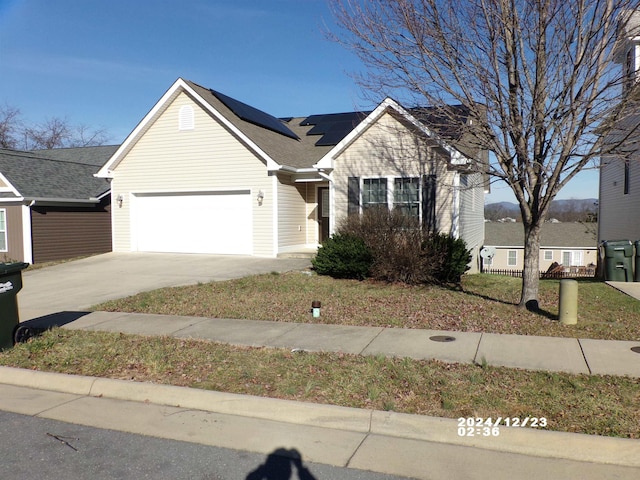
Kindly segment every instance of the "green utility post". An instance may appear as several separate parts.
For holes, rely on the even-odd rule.
[[[559,322],[565,325],[577,324],[578,287],[578,281],[571,279],[564,279],[560,281],[559,294]]]

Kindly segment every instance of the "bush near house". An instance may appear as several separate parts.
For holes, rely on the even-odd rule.
[[[314,268],[319,274],[331,276],[335,278],[353,279],[357,279],[361,280],[369,276],[370,269],[373,263],[373,257],[370,250],[362,239],[356,236],[348,234],[337,234],[324,241],[319,249],[317,254],[312,260],[312,264]]]
[[[318,273],[330,275],[339,278],[361,278],[370,277],[374,279],[393,283],[420,284],[459,283],[462,275],[468,268],[471,256],[464,242],[449,235],[424,233],[417,219],[397,211],[389,211],[385,208],[374,208],[365,210],[363,215],[350,216],[340,226],[337,234],[322,245],[313,264]],[[371,255],[371,259],[353,256],[361,251],[354,246],[355,239],[359,239]],[[361,260],[370,261],[368,272],[363,275],[364,264]],[[344,267],[355,262],[359,268]],[[353,275],[345,276],[348,271]]]

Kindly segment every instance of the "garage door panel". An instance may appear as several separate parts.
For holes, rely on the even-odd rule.
[[[249,191],[199,194],[178,194],[144,195],[136,196],[135,206],[137,250],[142,251],[193,253],[252,254],[251,206]]]

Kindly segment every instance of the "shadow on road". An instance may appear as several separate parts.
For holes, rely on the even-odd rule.
[[[280,447],[268,455],[264,463],[247,475],[246,480],[292,480],[296,479],[303,480],[317,480],[303,464],[301,454],[295,449],[288,450]],[[297,477],[293,475],[297,473]]]

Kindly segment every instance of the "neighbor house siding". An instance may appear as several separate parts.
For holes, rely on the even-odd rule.
[[[306,218],[305,184],[296,184],[292,182],[290,177],[278,177],[278,247],[297,246],[304,246],[306,243],[306,231],[307,227]]]
[[[578,266],[586,266],[597,263],[597,251],[596,247],[590,248],[552,247],[544,246],[540,248],[539,267],[539,271],[546,271],[555,262],[559,264],[563,264],[563,252],[571,251],[580,253],[582,260]],[[523,270],[524,249],[521,247],[502,247],[496,247],[496,253],[491,262],[490,267],[485,263],[484,267],[499,270]],[[514,266],[508,264],[509,251],[516,251],[517,264]],[[553,252],[553,256],[552,260],[544,260],[544,251],[549,251]]]
[[[0,261],[24,261],[23,232],[22,206],[16,205],[0,205],[0,209],[5,210],[6,214],[7,246],[7,251],[0,251]]]
[[[273,181],[267,172],[265,163],[245,147],[238,138],[205,111],[185,93],[180,93],[149,127],[116,168],[111,188],[114,200],[121,194],[125,197],[121,207],[114,201],[114,251],[128,251],[135,247],[130,229],[131,217],[131,195],[136,193],[213,191],[247,189],[251,190],[253,251],[254,255],[275,256],[273,214],[274,198]],[[189,104],[194,110],[194,128],[189,130],[179,130],[179,108]],[[264,192],[264,200],[261,206],[255,200],[260,189]]]
[[[372,125],[339,155],[334,162],[334,187],[335,225],[339,225],[340,221],[346,217],[348,212],[348,177],[373,178],[419,177],[435,174],[437,188],[435,212],[438,230],[445,233],[451,233],[453,228],[452,217],[452,210],[454,195],[453,181],[455,173],[447,171],[446,163],[435,148],[427,146],[423,138],[410,131],[405,125],[389,114],[385,114]]]
[[[470,175],[463,175],[460,188],[460,238],[464,240],[474,259],[479,259],[479,250],[484,242],[484,187],[482,174],[472,174]],[[470,273],[476,273],[480,267],[478,261],[472,261]]]
[[[33,263],[64,259],[94,254],[111,252],[111,217],[110,206],[106,200],[101,203],[94,207],[82,208],[60,207],[32,207],[31,212],[33,252]]]
[[[599,215],[598,216],[599,228],[598,241],[627,239],[632,241],[640,240],[640,220],[637,207],[640,203],[640,166],[638,157],[629,159],[628,172],[629,176],[628,193],[624,194],[625,160],[620,158],[609,158],[602,161],[600,172]]]

